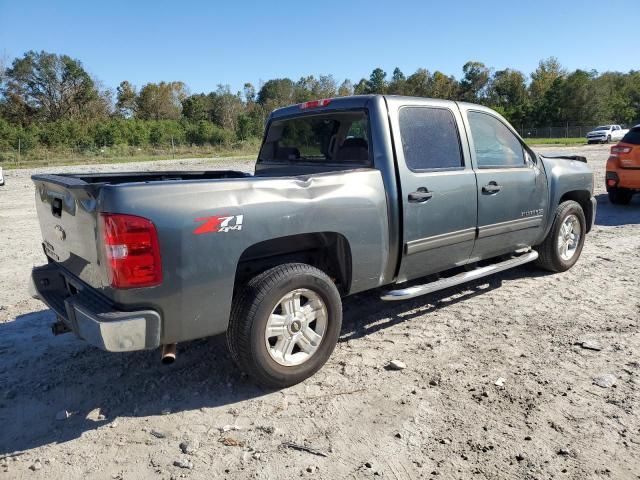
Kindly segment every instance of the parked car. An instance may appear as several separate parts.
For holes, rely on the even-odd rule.
[[[342,297],[384,286],[382,301],[409,299],[534,261],[543,268],[557,273],[571,268],[578,259],[596,214],[592,173],[583,157],[542,157],[530,149],[501,115],[485,107],[452,101],[373,95],[318,100],[279,109],[271,113],[253,175],[235,171],[53,174],[34,175],[37,210],[48,264],[33,269],[32,279],[36,294],[58,315],[55,332],[72,331],[90,343],[111,352],[161,348],[165,359],[175,357],[175,343],[225,333],[230,354],[240,368],[268,387],[282,387],[298,383],[320,369],[334,349],[342,326]]]
[[[618,141],[622,139],[625,134],[630,130],[626,129],[622,129],[620,125],[605,125],[597,127],[593,130],[587,133],[586,137],[588,145],[595,142],[600,143],[609,143],[612,141]]]
[[[640,125],[636,125],[624,136],[620,142],[611,148],[611,153],[606,166],[606,176],[605,178],[608,195],[612,204],[629,204],[633,195],[640,192]]]
[[[5,182],[3,173],[3,169],[4,168],[0,167],[0,186],[4,186]]]

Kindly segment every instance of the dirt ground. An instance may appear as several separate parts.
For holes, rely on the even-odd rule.
[[[6,186],[0,188],[0,478],[131,479],[290,478],[389,478],[398,480],[418,478],[541,479],[640,479],[640,195],[627,207],[610,205],[603,190],[607,146],[542,149],[585,154],[596,174],[597,222],[574,269],[554,275],[527,266],[422,298],[399,303],[383,303],[375,291],[344,299],[345,317],[340,343],[326,366],[310,380],[284,391],[268,392],[256,387],[233,366],[219,337],[179,345],[177,362],[170,366],[161,365],[158,351],[118,354],[105,353],[70,335],[52,336],[49,329],[54,315],[28,296],[26,286],[31,267],[44,262],[33,202],[32,170],[6,171]],[[88,170],[233,168],[251,170],[251,161],[183,160],[67,169]],[[615,376],[615,385],[605,388],[594,384],[594,378],[608,374]],[[383,367],[393,358],[407,364],[406,370],[392,371]],[[584,349],[582,341],[593,341],[600,350]]]

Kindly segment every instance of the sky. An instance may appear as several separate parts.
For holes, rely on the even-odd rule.
[[[214,91],[217,84],[230,85],[233,91],[241,90],[246,81],[256,85],[273,78],[289,77],[295,80],[307,75],[332,74],[339,82],[348,77],[355,83],[379,66],[390,75],[396,66],[408,75],[421,68],[461,77],[463,64],[470,60],[480,61],[494,69],[514,68],[529,74],[542,59],[555,55],[568,70],[627,71],[640,68],[640,56],[634,36],[640,27],[640,10],[636,0],[580,1],[572,0],[500,1],[496,0],[431,2],[426,0],[362,1],[251,1],[184,0],[171,2],[139,0],[99,2],[89,1],[0,0],[0,58],[8,63],[30,49],[67,54],[82,61],[86,70],[109,88],[114,88],[124,79],[139,87],[149,82],[181,80],[195,93]]]

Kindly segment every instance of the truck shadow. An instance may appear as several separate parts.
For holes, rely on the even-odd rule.
[[[363,337],[414,318],[432,313],[452,306],[501,287],[504,280],[515,280],[523,277],[532,278],[549,275],[551,273],[526,265],[519,268],[509,270],[470,282],[409,300],[394,302],[385,302],[379,299],[384,289],[378,289],[349,297],[344,304],[343,330],[339,342],[344,342]],[[417,281],[406,285],[421,283]]]
[[[634,195],[629,205],[615,205],[610,203],[607,194],[599,194],[596,197],[598,203],[595,224],[602,226],[616,226],[640,224],[640,194]]]
[[[54,319],[52,311],[45,310],[19,316],[14,321],[0,324],[0,423],[4,431],[0,437],[0,455],[11,454],[54,443],[63,443],[80,437],[93,430],[113,428],[133,417],[157,417],[150,425],[165,425],[167,429],[163,434],[171,435],[171,426],[187,421],[181,415],[194,410],[223,409],[209,412],[217,422],[233,423],[239,411],[231,412],[226,407],[249,399],[263,397],[266,404],[281,402],[281,395],[256,386],[234,366],[227,354],[222,336],[179,344],[177,362],[171,366],[161,365],[158,350],[116,354],[102,351],[88,345],[71,334],[52,337],[49,328]],[[389,303],[379,300],[380,290],[350,297],[344,300],[345,311],[341,341],[357,339],[420,315],[446,308],[500,286],[504,280],[545,274],[532,268],[522,267],[462,286],[403,302]],[[97,418],[96,408],[105,415],[104,419]]]

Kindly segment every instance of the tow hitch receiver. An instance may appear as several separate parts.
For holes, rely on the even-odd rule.
[[[56,321],[52,326],[52,332],[55,336],[71,332],[71,329],[59,318],[58,317]]]

